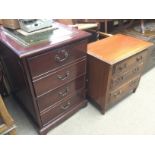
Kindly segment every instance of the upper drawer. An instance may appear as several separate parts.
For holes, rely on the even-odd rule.
[[[69,65],[59,70],[41,78],[33,81],[34,87],[36,94],[36,96],[38,96],[42,95],[47,92],[55,89],[71,81],[80,76],[85,74],[86,72],[86,59],[85,59],[71,65]]]
[[[127,59],[120,62],[115,65],[114,64],[113,71],[113,76],[119,74],[123,72],[125,72],[129,69],[134,66],[136,66],[140,64],[143,64],[146,57],[147,52],[145,51],[142,52],[134,56],[131,56],[133,57]]]
[[[87,42],[87,40],[84,40],[70,45],[69,46],[65,46],[61,48],[49,51],[43,54],[38,55],[33,57],[28,58],[28,62],[31,74],[31,75],[33,78],[40,75],[50,71],[58,67],[60,67],[64,65],[72,62],[84,56],[86,56]]]

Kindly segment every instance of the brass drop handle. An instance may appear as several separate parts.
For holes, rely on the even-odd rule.
[[[119,68],[120,72],[123,68],[121,65]]]
[[[119,65],[119,69],[120,71],[126,68],[127,64],[126,66],[126,63],[123,64],[122,63],[120,67]]]
[[[133,73],[135,73],[139,71],[139,67],[135,68],[134,67]]]
[[[57,75],[57,78],[61,80],[64,80],[68,78],[70,74],[69,71],[67,71],[64,76],[60,75]]]
[[[119,79],[119,83],[120,82],[125,79],[124,78],[122,75]]]
[[[62,59],[57,53],[55,56],[55,60],[58,62],[62,62],[66,60],[67,60],[68,56],[69,56],[68,52],[64,49],[65,50],[61,50],[60,54],[61,52],[64,56]]]
[[[59,92],[59,95],[62,97],[66,96],[68,94],[69,90],[69,89],[70,88],[66,87],[65,91],[61,92]]]
[[[71,104],[68,100],[68,102],[66,104],[61,106],[61,109],[65,110],[69,108]]]
[[[138,62],[142,60],[143,57],[142,56],[138,56],[136,59]]]
[[[119,92],[114,93],[115,98],[116,97],[121,94],[121,90],[117,91]]]
[[[131,87],[135,85],[137,81],[138,80],[134,80],[130,82],[129,86],[131,86]]]
[[[116,85],[118,83],[119,83],[124,80],[124,77],[122,76],[118,78],[116,79],[118,80],[115,80]]]

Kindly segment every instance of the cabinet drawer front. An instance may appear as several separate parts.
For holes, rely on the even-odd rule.
[[[47,92],[57,88],[63,85],[68,82],[73,80],[78,77],[85,74],[86,72],[86,61],[85,59],[77,63],[70,65],[51,74],[50,74],[47,76],[37,80],[33,81],[34,87],[36,94],[36,96],[38,96],[42,95]]]
[[[117,75],[116,76],[121,73],[125,72],[129,69],[134,66],[136,66],[140,64],[143,64],[146,57],[146,51],[144,51],[141,53],[136,55],[121,62],[116,64],[115,66],[114,64],[113,71],[113,76]]]
[[[70,110],[75,107],[83,101],[85,100],[85,90],[84,90],[80,92],[79,92],[71,97],[60,102],[58,102],[60,103],[54,106],[56,107],[53,107],[47,111],[41,114],[41,118],[43,125],[45,125],[49,123],[55,119],[59,117],[65,113],[66,112]]]
[[[62,66],[66,64],[68,64],[75,61],[77,59],[81,58],[86,55],[87,41],[83,41],[76,43],[69,46],[62,47],[62,48],[50,51],[40,55],[29,58],[28,57],[28,62],[31,74],[32,77],[34,78],[42,74],[49,72],[54,69]]]
[[[75,93],[75,92],[85,88],[85,76],[81,76],[83,77],[80,77],[75,80],[71,81],[71,82],[66,84],[61,87],[57,88],[57,89],[42,96],[37,99],[38,104],[40,112],[41,112],[47,108],[51,107],[52,106],[57,102],[65,98],[70,96]]]
[[[122,86],[118,88],[118,89],[114,91],[109,94],[109,101],[110,103],[115,102],[121,99],[126,95],[134,91],[134,89],[136,89],[138,85],[140,78],[140,76],[139,76],[135,78],[134,78]]]
[[[111,91],[112,90],[117,88],[115,87],[117,87],[131,79],[136,76],[141,74],[141,73],[143,69],[143,64],[139,65],[138,65],[129,70],[128,70],[120,75],[116,76],[113,78],[112,78],[110,86]]]

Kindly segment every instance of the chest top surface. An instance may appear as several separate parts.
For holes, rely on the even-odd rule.
[[[109,64],[114,64],[131,56],[136,54],[153,45],[153,43],[144,41],[130,36],[119,34],[115,34],[117,35],[114,35],[105,39],[100,40],[89,44],[88,47],[88,54],[97,58]]]
[[[45,41],[34,44],[30,46],[25,46],[23,45],[16,39],[10,36],[11,35],[5,32],[3,27],[0,27],[0,42],[1,42],[12,50],[17,56],[21,58],[35,54],[39,52],[44,52],[44,51],[52,48],[56,48],[78,40],[86,38],[90,36],[90,33],[88,33],[84,31],[77,30],[76,28],[72,28],[68,26],[56,22],[52,25],[58,29],[53,32],[53,33],[50,34],[52,35],[47,37],[50,38]]]

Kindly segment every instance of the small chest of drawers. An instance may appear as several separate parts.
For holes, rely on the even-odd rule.
[[[150,70],[151,69],[155,66],[155,35],[154,37],[153,32],[149,34],[150,33],[146,34],[148,33],[144,34],[140,32],[142,31],[136,31],[136,28],[142,29],[140,27],[140,25],[136,25],[132,27],[118,33],[123,33],[124,35],[128,35],[136,38],[141,39],[145,41],[148,41],[153,43],[153,46],[152,46],[147,49],[147,54],[148,52],[147,56],[146,61],[144,65],[144,67],[143,74]],[[150,25],[152,24],[151,22]],[[149,23],[148,24],[149,26]]]
[[[38,128],[40,134],[46,134],[49,130],[53,128],[68,118],[80,109],[85,106],[87,102],[86,97],[86,87],[85,83],[86,79],[86,67],[87,57],[86,53],[87,49],[87,40],[90,35],[89,33],[75,29],[73,29],[55,22],[53,26],[59,28],[55,32],[51,34],[51,38],[55,38],[56,39],[50,40],[46,43],[42,43],[27,47],[21,45],[17,42],[11,38],[1,30],[0,33],[0,37],[3,36],[0,40],[2,50],[0,52],[9,74],[8,78],[9,78],[11,84],[11,88],[14,95],[18,100],[21,105],[27,110],[28,114],[32,117]],[[54,37],[54,35],[60,30],[62,33],[62,35]],[[70,32],[66,34],[64,36],[63,32]]]
[[[144,41],[131,37],[119,34],[118,34],[111,37],[89,44],[88,49],[88,84],[87,82],[88,91],[87,95],[90,100],[98,106],[102,113],[103,113],[118,102],[133,92],[135,92],[138,86],[140,79],[144,66],[145,61],[147,56],[147,52],[146,48],[150,47],[152,44],[148,42]]]

